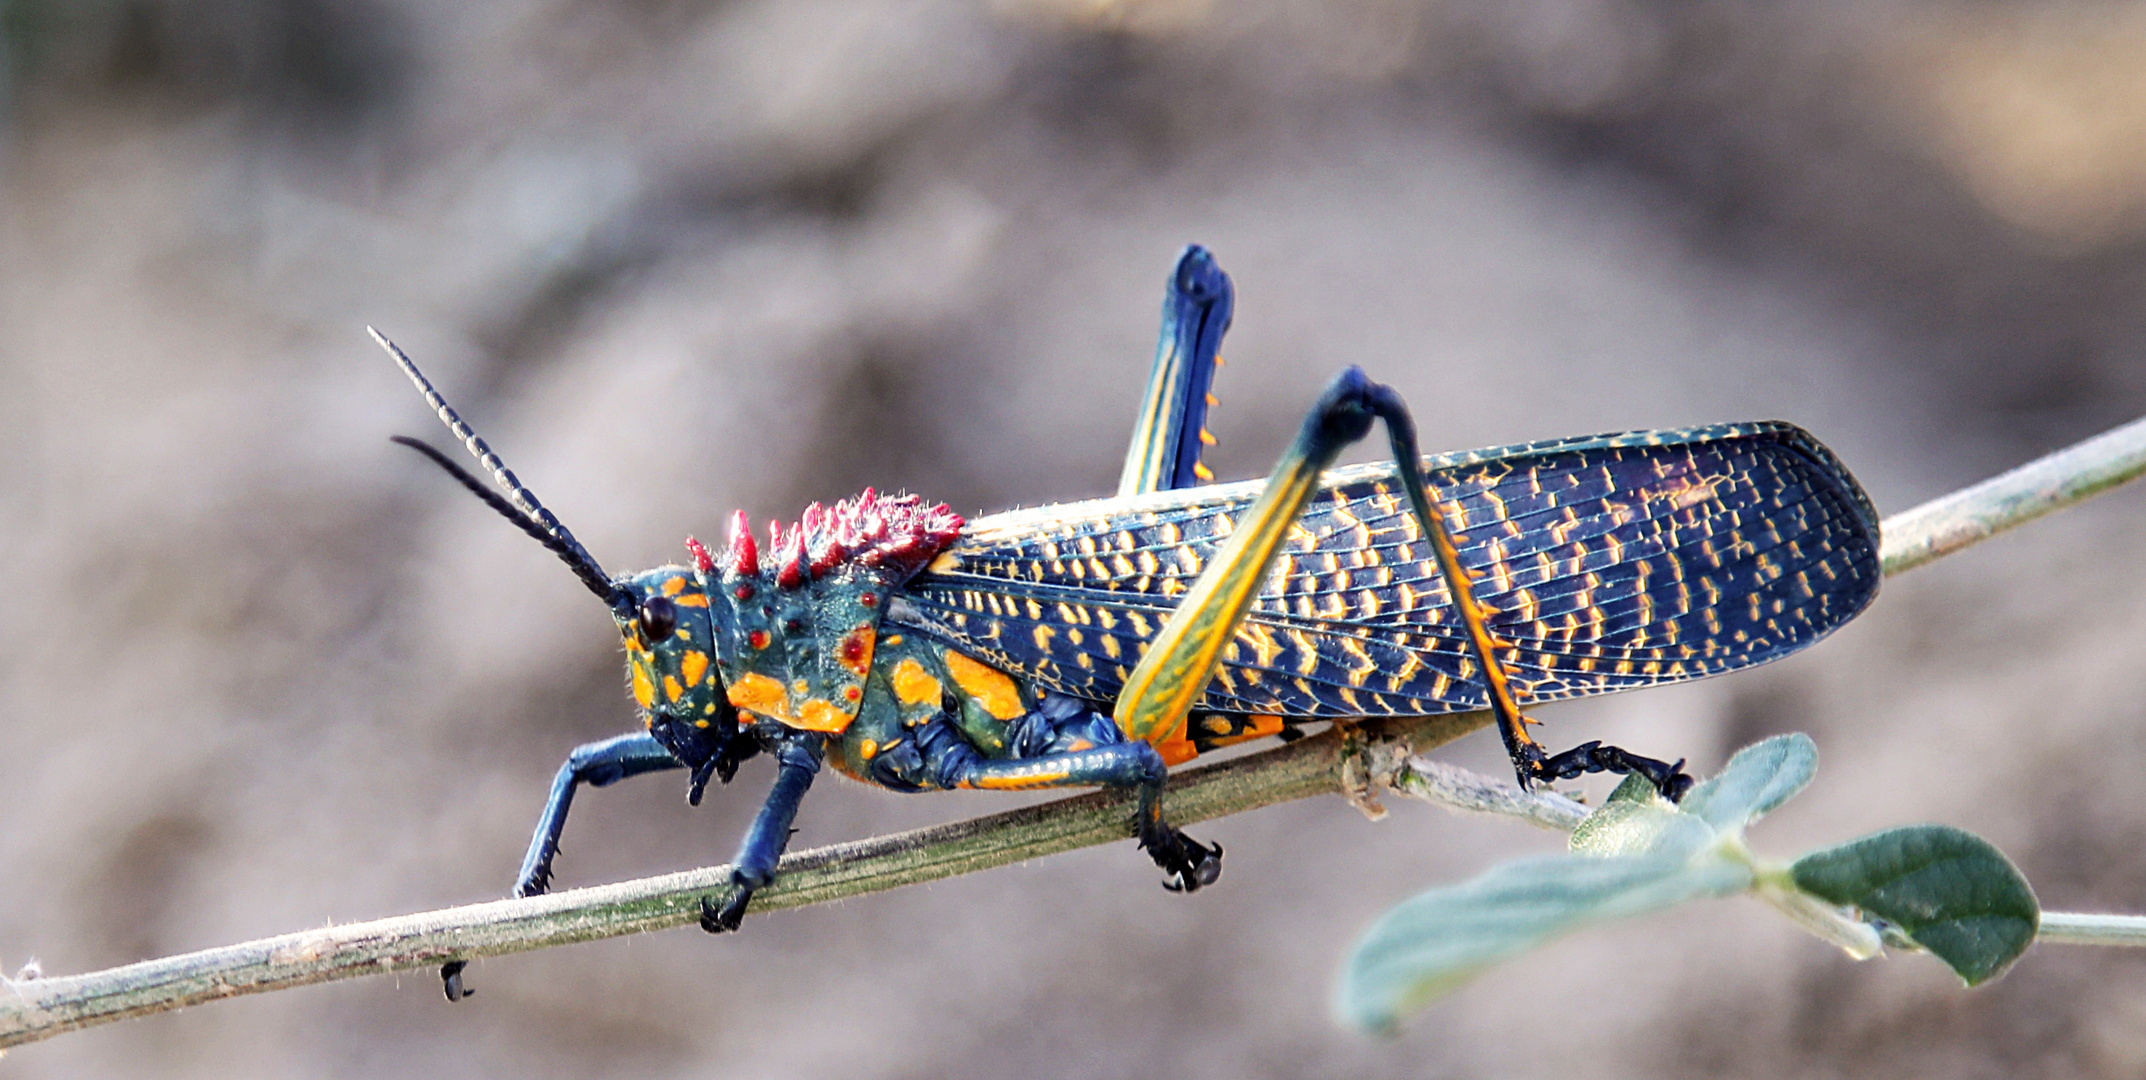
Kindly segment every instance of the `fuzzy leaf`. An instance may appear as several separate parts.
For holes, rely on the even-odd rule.
[[[1426,892],[1396,907],[1376,923],[1359,942],[1345,966],[1336,1007],[1342,1020],[1368,1030],[1392,1030],[1401,1018],[1491,964],[1520,953],[1547,940],[1595,922],[1659,910],[1696,897],[1727,895],[1750,887],[1749,867],[1722,858],[1660,854],[1608,857],[1557,855],[1505,863],[1468,883]]]
[[[1576,826],[1567,844],[1574,854],[1602,857],[1653,854],[1688,856],[1714,839],[1716,834],[1703,821],[1683,812],[1679,806],[1661,798],[1645,779],[1635,775],[1626,777],[1606,802]]]
[[[1836,904],[1853,906],[1890,924],[1895,931],[1939,957],[1971,987],[1999,975],[2033,942],[2039,923],[2039,906],[2026,880],[2002,853],[1976,835],[1948,826],[1922,825],[1893,829],[1805,855],[1789,868],[1798,889]]]
[[[1703,819],[1716,830],[1736,832],[1799,793],[1814,776],[1818,753],[1810,737],[1797,732],[1765,739],[1737,752],[1719,774],[1695,786],[1682,800],[1680,810]]]

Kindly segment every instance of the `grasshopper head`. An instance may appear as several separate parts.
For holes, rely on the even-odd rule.
[[[715,645],[707,595],[694,571],[682,566],[662,566],[615,581],[622,600],[611,609],[627,651],[629,688],[649,727],[709,729],[721,721],[727,706],[722,680],[714,663]]]

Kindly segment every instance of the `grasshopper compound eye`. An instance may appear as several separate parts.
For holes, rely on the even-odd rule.
[[[640,627],[643,639],[653,644],[669,638],[677,627],[677,607],[670,599],[660,596],[650,596],[642,601],[639,610]]]

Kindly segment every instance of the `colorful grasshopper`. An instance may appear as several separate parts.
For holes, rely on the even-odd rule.
[[[562,558],[613,612],[645,729],[575,749],[557,774],[513,892],[542,894],[575,789],[662,769],[690,769],[689,802],[762,751],[778,765],[773,789],[741,844],[728,894],[702,900],[705,930],[736,930],[754,892],[771,882],[802,798],[825,760],[850,776],[899,791],[1107,786],[1137,789],[1136,835],[1173,890],[1191,892],[1218,879],[1222,853],[1167,824],[1160,798],[1168,768],[1210,750],[1312,722],[1491,708],[1522,784],[1598,771],[1639,772],[1674,799],[1691,783],[1680,767],[1593,742],[1552,756],[1529,736],[1517,705],[1708,676],[1777,658],[1809,645],[1865,608],[1878,588],[1877,518],[1866,496],[1830,452],[1796,426],[1773,422],[1568,439],[1421,459],[1400,397],[1351,368],[1326,390],[1268,481],[1197,488],[1209,385],[1231,314],[1231,283],[1202,248],[1189,248],[1172,274],[1151,382],[1116,498],[1026,509],[966,522],[945,507],[867,492],[755,539],[741,513],[721,554],[687,538],[693,561],[612,579],[456,414],[397,347],[374,334],[503,489],[504,497],[423,442],[401,437]],[[1341,448],[1367,434],[1374,419],[1384,420],[1396,464],[1326,471]],[[449,999],[462,996],[459,961],[445,968]]]

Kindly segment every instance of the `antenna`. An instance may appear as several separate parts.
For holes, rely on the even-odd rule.
[[[442,452],[420,440],[405,436],[392,436],[392,441],[419,451],[459,480],[469,490],[561,558],[591,590],[616,610],[631,603],[624,590],[615,585],[592,556],[519,479],[442,397],[403,350],[371,326],[366,330],[394,359],[442,420],[506,493],[504,498],[448,459]]]

